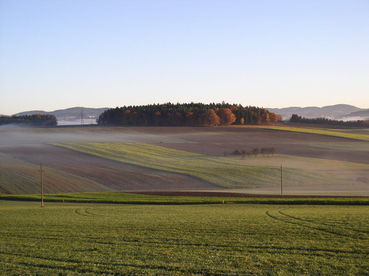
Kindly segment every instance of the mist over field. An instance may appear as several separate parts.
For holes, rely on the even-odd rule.
[[[60,126],[76,126],[91,125],[95,125],[97,124],[96,119],[83,119],[81,123],[81,119],[77,120],[59,120],[58,118],[57,123],[57,125]]]
[[[129,128],[123,131],[119,129],[100,129],[76,127],[48,129],[38,128],[26,128],[13,125],[0,126],[0,145],[5,146],[28,145],[38,145],[50,143],[65,142],[123,142],[144,141],[148,139],[160,140],[160,137],[164,140],[171,138],[158,135],[147,134],[143,135],[136,131],[130,130]]]
[[[368,116],[354,116],[350,117],[343,117],[342,120],[345,121],[359,121],[368,120],[369,118]]]
[[[153,190],[224,190],[253,193],[278,194],[280,182],[280,166],[283,166],[285,193],[296,194],[356,194],[369,193],[369,147],[368,142],[337,137],[281,131],[266,128],[240,127],[211,127],[205,128],[185,127],[91,127],[41,128],[24,128],[7,126],[0,128],[0,146],[1,168],[4,172],[0,184],[5,193],[38,193],[37,166],[44,165],[49,184],[46,190],[50,192]],[[259,151],[264,148],[273,148],[273,154],[250,154],[257,149]],[[132,153],[128,149],[133,142],[136,146]],[[68,179],[62,176],[69,173]]]

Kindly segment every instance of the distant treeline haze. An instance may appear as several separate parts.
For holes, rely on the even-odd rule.
[[[57,125],[57,120],[55,116],[54,115],[44,114],[33,114],[33,115],[11,116],[0,116],[0,125],[14,124],[24,126],[46,127],[53,127]]]
[[[317,118],[313,119],[307,118],[302,117],[296,114],[293,114],[290,119],[290,122],[299,123],[318,124],[335,126],[354,127],[369,127],[369,120],[347,121],[337,120],[333,120],[325,118]]]
[[[219,104],[212,103],[212,104],[193,103],[185,104],[177,104],[167,103],[165,104],[158,104],[139,106],[130,106],[118,107],[114,109],[109,109],[102,113],[98,120],[98,125],[121,125],[144,126],[214,126],[238,124],[240,125],[247,124],[264,124],[273,123],[281,120],[281,116],[273,113],[263,108],[223,103]]]

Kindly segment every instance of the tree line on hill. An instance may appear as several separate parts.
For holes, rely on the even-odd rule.
[[[35,114],[31,115],[11,116],[0,116],[0,125],[9,125],[9,124],[22,126],[37,127],[55,127],[57,124],[57,120],[55,116],[54,115],[44,114]]]
[[[324,125],[338,126],[347,127],[369,127],[369,120],[346,121],[339,120],[335,120],[324,118],[313,118],[315,119],[305,118],[300,116],[296,114],[293,114],[290,119],[290,122],[297,123],[319,124]]]
[[[231,125],[236,124],[240,125],[249,124],[265,124],[277,122],[281,120],[281,116],[273,113],[263,108],[224,103],[216,104],[207,104],[197,103],[179,104],[165,103],[167,104],[158,104],[138,106],[124,106],[106,110],[100,115],[97,121],[99,125],[107,125],[114,126],[118,125],[127,126],[212,126]]]

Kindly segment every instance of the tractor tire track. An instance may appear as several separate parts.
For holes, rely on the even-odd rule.
[[[269,211],[266,211],[266,215],[271,218],[275,220],[299,226],[303,228],[311,229],[314,230],[338,236],[345,237],[352,239],[366,240],[368,239],[364,239],[357,237],[353,237],[352,235],[348,235],[346,234],[333,231],[320,227],[311,226],[300,222],[292,221],[287,217],[281,218],[271,214],[270,213]]]
[[[87,214],[84,208],[78,208],[74,210],[74,213],[80,216],[84,216],[86,217],[91,215]]]
[[[298,217],[293,216],[288,214],[281,211],[279,211],[280,214],[286,217],[288,217],[292,219],[305,222],[322,226],[332,227],[339,228],[340,230],[356,232],[357,233],[369,234],[369,231],[358,230],[356,229],[347,228],[330,224],[326,223],[320,223],[313,220],[306,219]]]

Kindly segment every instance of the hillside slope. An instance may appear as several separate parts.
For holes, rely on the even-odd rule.
[[[348,114],[343,117],[342,119],[348,119],[353,118],[359,120],[369,120],[369,109],[365,109],[357,111]]]
[[[334,119],[339,119],[353,112],[360,111],[361,109],[357,107],[351,105],[341,104],[334,105],[321,107],[310,106],[312,107],[298,107],[276,108],[268,108],[270,111],[281,115],[284,120],[288,120],[292,115],[292,114],[296,114],[303,117],[310,118],[315,118],[322,117]]]
[[[280,165],[283,159],[285,164],[289,159],[288,164],[284,169],[283,175],[290,185],[299,186],[312,186],[321,187],[333,185],[347,185],[356,179],[350,174],[345,174],[343,171],[338,178],[336,174],[329,171],[332,167],[340,167],[344,168],[350,165],[356,171],[355,174],[358,175],[366,172],[368,166],[359,164],[351,164],[343,162],[328,162],[317,159],[264,155],[260,158],[250,157],[241,160],[237,158],[229,157],[218,157],[178,150],[160,146],[138,143],[60,143],[56,145],[80,152],[103,158],[147,168],[188,176],[211,183],[221,188],[243,189],[248,188],[270,188],[277,187],[280,181]],[[319,165],[319,169],[309,164]]]
[[[58,121],[63,120],[80,120],[82,115],[84,119],[90,118],[94,118],[94,119],[98,118],[101,113],[102,113],[109,108],[95,108],[77,107],[73,107],[71,108],[63,109],[52,111],[47,111],[37,110],[21,112],[14,115],[18,116],[22,115],[43,114],[50,114],[56,116],[56,117]]]

